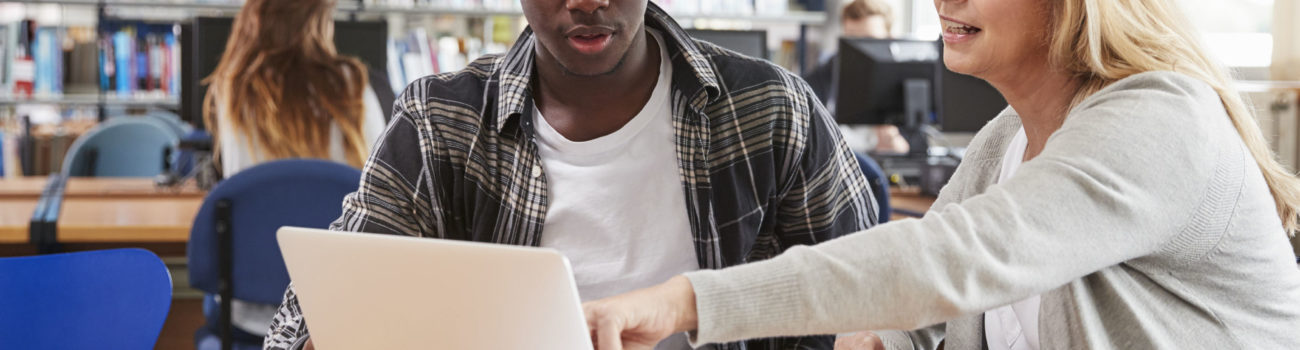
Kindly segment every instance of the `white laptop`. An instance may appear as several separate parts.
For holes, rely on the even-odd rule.
[[[323,230],[285,227],[278,231],[278,240],[314,344],[319,349],[549,349],[593,349],[570,266],[562,254],[550,249],[512,246],[387,235],[331,232]]]

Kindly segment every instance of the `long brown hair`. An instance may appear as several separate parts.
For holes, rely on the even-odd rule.
[[[232,31],[219,64],[212,74],[202,81],[210,86],[203,102],[205,123],[215,139],[223,132],[248,134],[249,149],[255,141],[264,153],[273,159],[306,157],[311,158],[328,158],[331,127],[336,124],[341,131],[347,163],[360,168],[368,151],[362,134],[363,116],[363,95],[368,77],[363,64],[355,58],[338,56],[333,41],[334,0],[247,0],[234,20]],[[217,130],[216,115],[218,111],[225,112],[232,130]]]
[[[1132,75],[1149,71],[1166,70],[1178,72],[1205,82],[1217,92],[1229,118],[1258,164],[1269,187],[1282,223],[1288,233],[1294,234],[1300,227],[1300,181],[1276,160],[1252,114],[1234,87],[1225,69],[1206,54],[1190,25],[1171,0],[1050,0],[1055,6],[1053,10],[1053,35],[1050,41],[1049,56],[1055,65],[1066,68],[1083,84],[1073,103],[1077,105],[1085,98],[1114,82]]]

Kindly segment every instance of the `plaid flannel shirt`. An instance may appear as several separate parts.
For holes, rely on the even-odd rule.
[[[677,158],[697,257],[702,268],[715,269],[769,258],[794,245],[811,245],[873,226],[877,221],[873,194],[831,118],[802,79],[764,60],[747,57],[689,37],[668,15],[651,2],[646,13],[646,25],[663,31],[673,68],[671,103]],[[334,230],[393,234],[531,246],[539,245],[547,209],[546,182],[535,139],[530,92],[537,41],[527,28],[507,54],[483,56],[461,71],[422,78],[409,85],[394,106],[394,117],[366,164],[358,190],[344,199],[342,216],[330,226]],[[291,285],[263,343],[266,349],[299,348],[309,334]],[[831,349],[833,336],[765,339],[713,346],[721,350],[764,349]]]

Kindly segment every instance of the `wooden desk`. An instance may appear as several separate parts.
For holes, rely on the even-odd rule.
[[[0,198],[0,244],[20,244],[27,243],[30,237],[29,224],[34,212],[38,199],[20,198]]]
[[[898,212],[898,210],[903,210],[922,214],[928,211],[933,204],[936,198],[931,196],[921,194],[920,191],[895,188],[890,188],[890,205],[895,211],[891,216],[891,220],[903,219],[912,217]]]
[[[56,238],[59,243],[98,243],[131,242],[184,243],[188,241],[192,223],[202,203],[203,197],[183,196],[159,196],[161,197],[97,198],[65,198],[60,209],[60,214],[57,224]]]
[[[48,179],[47,177],[33,176],[31,177],[7,177],[0,180],[0,199],[29,198],[39,198],[45,187]],[[28,215],[32,214],[29,211]]]
[[[64,192],[64,197],[140,197],[173,196],[203,197],[206,193],[198,189],[194,182],[190,181],[183,185],[175,188],[162,188],[155,185],[153,178],[114,178],[72,177],[67,180]],[[0,198],[39,198],[48,181],[48,177],[35,177],[0,178]]]
[[[198,189],[194,182],[190,181],[183,185],[175,188],[164,188],[155,185],[153,178],[108,178],[74,177],[68,179],[64,193],[65,198],[79,197],[96,198],[141,198],[164,197],[193,197],[202,198],[206,193]]]
[[[67,180],[56,228],[56,238],[59,243],[105,243],[128,242],[183,243],[188,241],[192,221],[200,208],[205,193],[197,188],[192,181],[178,188],[161,188],[155,185],[152,178],[95,178],[75,177]]]

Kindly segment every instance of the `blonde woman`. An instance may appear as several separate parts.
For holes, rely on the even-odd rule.
[[[205,123],[214,137],[223,175],[229,177],[242,170],[267,161],[285,158],[317,158],[333,160],[360,168],[384,126],[383,116],[376,96],[367,83],[367,71],[358,59],[337,55],[333,41],[333,17],[335,4],[333,0],[248,0],[236,16],[226,49],[214,73],[204,81],[210,85],[204,104]],[[264,336],[278,306],[235,300],[232,304],[232,321],[237,328],[255,336]]]
[[[329,159],[360,168],[384,126],[384,118],[374,92],[368,83],[367,69],[357,58],[339,56],[333,43],[335,0],[248,0],[235,19],[225,51],[215,71],[204,82],[210,85],[204,104],[205,122],[218,144],[217,153],[225,177],[262,162],[286,158],[312,158]]]
[[[1274,160],[1253,118],[1223,71],[1208,58],[1170,0],[935,0],[944,28],[945,62],[951,69],[988,80],[1012,105],[976,136],[961,166],[926,218],[890,223],[812,247],[794,248],[772,260],[720,270],[688,273],[657,286],[584,305],[600,349],[641,349],[666,334],[691,330],[695,344],[759,337],[875,330],[859,337],[856,346],[893,349],[933,349],[940,340],[950,349],[1300,349],[1300,275],[1286,236],[1297,229],[1298,181]]]

